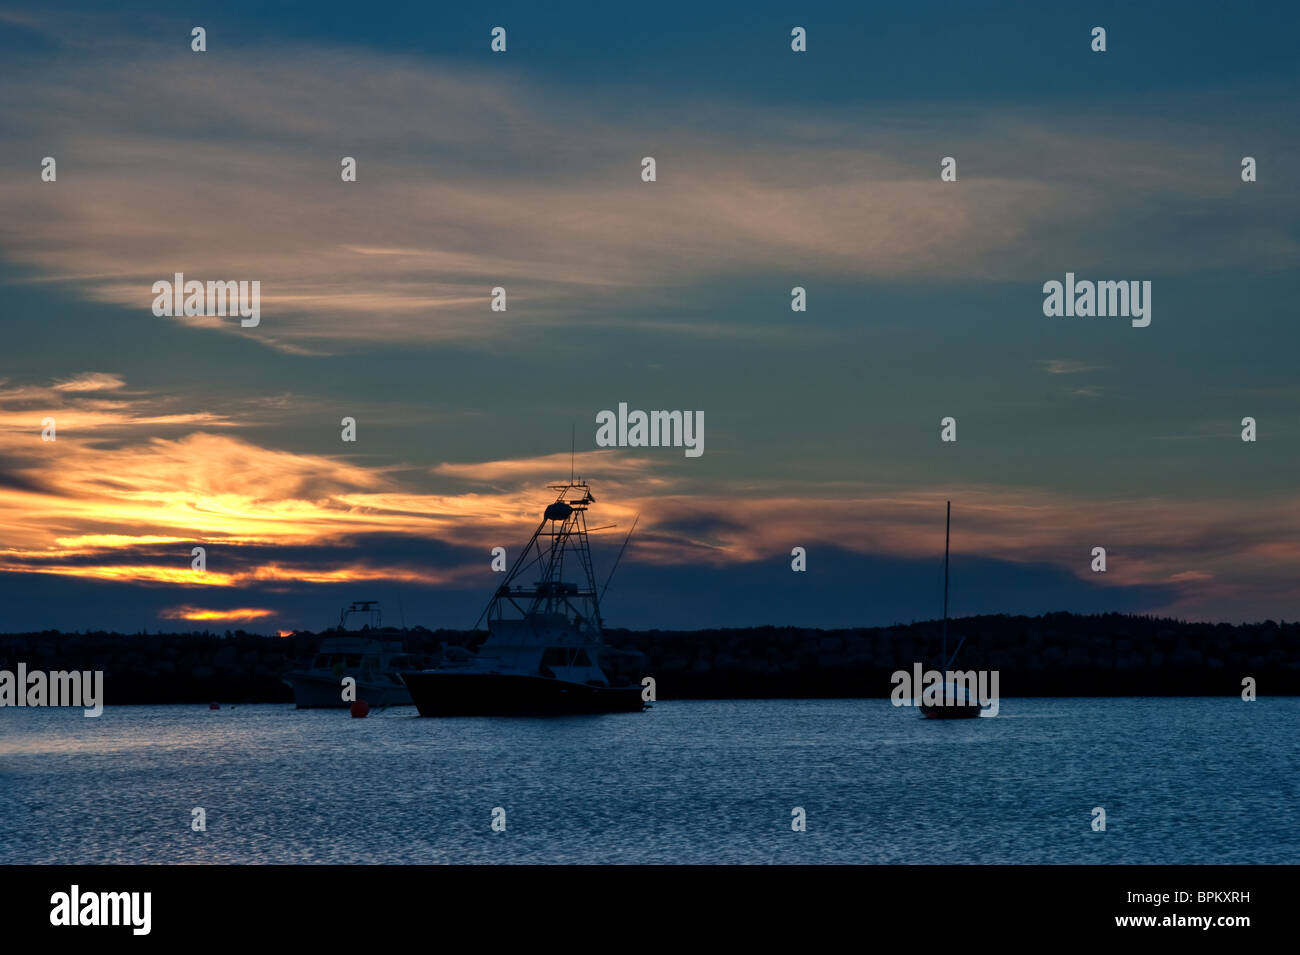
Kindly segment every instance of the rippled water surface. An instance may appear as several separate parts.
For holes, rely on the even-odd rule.
[[[880,700],[660,702],[647,713],[548,719],[419,719],[412,708],[393,708],[356,721],[341,711],[298,711],[289,706],[149,706],[108,708],[95,720],[76,710],[0,709],[0,863],[340,862],[431,863],[449,862],[1300,863],[1300,816],[1297,812],[1300,699],[1234,699],[1005,700],[996,719],[934,722]],[[1105,833],[1090,830],[1091,811],[1099,805],[1108,813]],[[792,807],[807,810],[807,832],[791,831]],[[191,831],[192,808],[206,809],[207,832]],[[506,832],[490,830],[493,808],[506,809]]]

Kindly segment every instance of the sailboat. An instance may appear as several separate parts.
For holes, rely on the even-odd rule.
[[[447,656],[438,667],[401,674],[421,716],[573,714],[644,710],[641,684],[637,682],[645,664],[640,654],[617,650],[604,643],[598,595],[585,516],[594,499],[586,481],[572,479],[566,484],[549,485],[559,495],[545,509],[540,523],[478,620],[488,619],[488,637],[476,654],[464,650]]]
[[[941,670],[942,678],[942,699],[933,703],[922,702],[921,709],[923,718],[936,719],[949,719],[972,718],[980,716],[982,710],[977,700],[971,700],[966,688],[949,681],[948,675],[965,639],[963,635],[951,657],[947,656],[948,588],[949,576],[949,552],[951,505],[950,500],[947,505],[945,536],[944,590],[942,636],[942,656],[947,659]]]

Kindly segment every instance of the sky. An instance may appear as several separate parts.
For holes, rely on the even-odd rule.
[[[944,505],[952,501],[952,613],[1134,612],[1227,622],[1296,618],[1300,560],[1298,259],[1296,8],[1283,4],[818,4],[488,5],[381,4],[0,4],[0,630],[323,629],[350,600],[380,599],[387,623],[468,628],[496,586],[491,548],[518,553],[573,461],[595,492],[593,551],[603,579],[634,519],[640,519],[603,607],[607,627],[673,629],[748,625],[869,626],[937,617],[942,611]],[[596,446],[596,415],[619,407],[702,412],[705,449]],[[261,318],[155,316],[153,284],[180,272],[196,280],[259,280]],[[1151,320],[1044,316],[1044,282],[1078,279],[1151,282]],[[342,157],[357,160],[356,182],[341,181]],[[791,51],[793,27],[806,28],[807,51]],[[956,182],[940,180],[942,158],[956,159]],[[206,548],[206,572],[191,569],[192,547]],[[807,311],[791,311],[793,287],[806,289]],[[1106,52],[1091,50],[1093,27],[1106,28]],[[1241,181],[1244,156],[1256,159],[1257,181]],[[190,49],[194,26],[206,29],[206,52]],[[490,50],[495,26],[506,28],[507,50]],[[941,441],[941,419],[952,416],[957,441]],[[507,289],[507,310],[491,310],[494,287]],[[1240,440],[1244,417],[1256,419],[1257,440]],[[43,157],[56,158],[57,179],[42,181]],[[356,420],[356,442],[342,441],[342,418]],[[792,548],[805,548],[807,570],[792,570]]]

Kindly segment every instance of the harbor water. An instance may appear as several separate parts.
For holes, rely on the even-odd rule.
[[[1294,810],[1300,785],[1300,698],[1004,699],[997,718],[933,722],[885,700],[762,700],[658,702],[649,712],[576,717],[420,719],[412,707],[394,707],[352,720],[344,710],[300,711],[285,705],[107,707],[98,719],[74,709],[0,709],[0,863],[1300,863],[1300,816]],[[1097,807],[1105,810],[1105,831],[1092,828]],[[802,810],[807,829],[793,828]]]

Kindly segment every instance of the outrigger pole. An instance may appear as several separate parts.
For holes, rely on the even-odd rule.
[[[605,593],[620,562],[624,552],[639,521],[639,513],[635,518],[633,524],[628,533],[618,554],[600,594],[600,600],[603,601]]]

